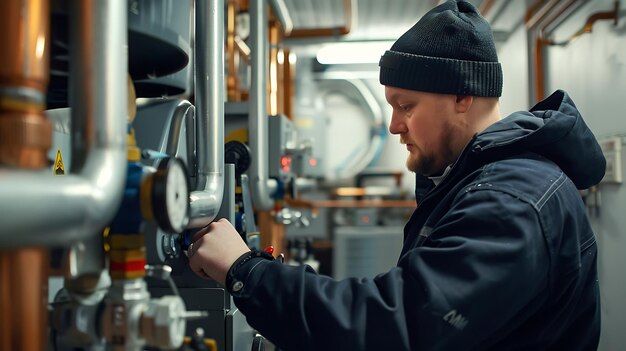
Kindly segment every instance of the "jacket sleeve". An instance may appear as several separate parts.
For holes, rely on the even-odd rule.
[[[460,194],[448,213],[437,223],[424,246],[411,249],[400,259],[397,267],[372,279],[350,279],[338,281],[316,274],[308,267],[293,267],[258,258],[249,261],[232,274],[243,283],[236,292],[229,287],[236,305],[246,316],[249,323],[279,347],[286,350],[417,350],[467,349],[488,344],[490,339],[510,328],[530,314],[541,291],[547,287],[549,258],[537,213],[532,206],[517,198],[495,190],[480,190]]]

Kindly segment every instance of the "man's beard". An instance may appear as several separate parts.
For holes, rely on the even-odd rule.
[[[407,159],[406,164],[407,168],[411,171],[421,175],[428,176],[432,175],[436,170],[434,170],[434,165],[435,161],[433,155],[422,155],[418,158],[412,158],[410,154]]]
[[[416,144],[413,144],[419,153],[418,157],[412,158],[410,153],[408,156],[406,163],[408,170],[424,176],[436,176],[442,174],[446,167],[452,162],[453,152],[450,144],[454,137],[451,125],[445,124],[441,136],[442,140],[445,142],[445,155],[443,155],[448,160],[442,165],[437,165],[436,162],[434,153],[432,151],[427,155],[424,150],[418,148]]]

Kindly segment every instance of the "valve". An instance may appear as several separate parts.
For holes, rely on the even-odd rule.
[[[140,320],[140,334],[145,339],[147,344],[153,346],[165,349],[171,349],[176,348],[182,345],[186,326],[185,306],[183,300],[178,296],[164,296],[159,299],[151,300],[142,314]]]
[[[310,221],[308,217],[304,216],[301,211],[297,210],[293,210],[287,207],[283,207],[281,210],[276,213],[276,221],[285,225],[295,224],[298,227],[306,227],[310,225]]]

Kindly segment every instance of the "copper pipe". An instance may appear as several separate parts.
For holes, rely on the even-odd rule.
[[[47,332],[47,326],[48,268],[49,262],[47,249],[26,248],[17,250],[5,251],[0,251],[0,312],[0,350],[45,350],[47,346],[46,338]]]
[[[537,25],[547,17],[550,13],[558,4],[560,0],[537,0],[530,6],[525,15],[525,21],[527,30],[529,34],[529,78],[531,89],[530,96],[534,95],[534,101],[531,101],[531,106],[535,102],[543,99],[544,95],[543,66],[543,44],[539,39],[539,35],[537,29]]]
[[[545,88],[544,83],[544,77],[543,62],[544,60],[543,55],[543,51],[544,45],[543,41],[539,36],[535,40],[534,44],[535,56],[534,54],[535,74],[535,101],[538,102],[543,100],[545,96],[544,91]]]
[[[237,9],[237,2],[234,0],[229,0],[227,10],[227,50],[228,64],[227,68],[228,72],[227,79],[227,99],[230,101],[239,101],[238,84],[239,86],[235,53],[235,24]]]
[[[249,46],[238,36],[235,36],[235,44],[240,57],[243,58],[246,63],[250,64],[251,62],[251,50]]]
[[[249,0],[236,0],[240,9],[240,10],[245,12],[249,11],[250,6],[249,4]]]
[[[2,21],[0,21],[0,41],[5,54],[0,55],[0,82],[3,88],[7,86],[26,87],[33,89],[42,94],[46,92],[48,81],[48,71],[49,63],[47,59],[49,46],[49,3],[45,0],[2,0],[0,4],[0,14],[2,14]]]
[[[340,36],[350,33],[352,25],[352,10],[353,12],[352,1],[354,0],[344,0],[344,26],[338,27],[324,28],[302,29],[295,29],[286,37],[291,38],[310,38],[317,37]]]
[[[0,45],[6,54],[0,55],[0,165],[30,169],[36,169],[49,166],[47,152],[51,145],[52,137],[52,126],[43,113],[45,106],[45,98],[49,77],[48,53],[49,49],[49,0],[5,0],[0,3],[0,13],[3,17],[0,21]]]
[[[286,115],[291,119],[293,118],[293,108],[294,86],[295,62],[292,62],[292,53],[288,50],[284,50],[283,80],[284,110]],[[295,54],[293,56],[295,59]]]
[[[279,23],[275,20],[271,20],[269,24],[269,41],[270,45],[269,50],[269,71],[268,88],[269,88],[268,101],[269,115],[276,115],[280,113],[279,108],[278,96],[279,94],[278,89],[279,81],[278,72],[279,68],[278,68],[279,36]]]
[[[413,200],[307,200],[299,198],[297,199],[286,199],[286,204],[291,207],[298,208],[308,208],[314,210],[321,208],[415,208],[417,203]]]
[[[286,116],[285,101],[285,74],[284,70],[286,57],[285,57],[283,48],[282,47],[277,50],[277,78],[278,84],[277,91],[277,95],[278,113]],[[291,119],[293,117],[287,114],[287,118]]]
[[[575,3],[581,0],[570,0],[562,6],[557,10],[552,9],[552,10],[545,19],[545,20],[540,23],[538,30],[538,36],[544,43],[548,43],[547,37],[545,33],[546,29],[556,21],[562,17]]]
[[[529,30],[533,28],[551,12],[558,4],[561,0],[551,0],[546,3],[546,0],[539,0],[532,4],[528,11],[526,12],[525,19],[526,26]]]
[[[597,21],[602,20],[613,20],[615,27],[618,23],[619,5],[619,0],[614,0],[614,7],[612,11],[598,12],[593,14],[589,16],[583,27],[574,34],[564,41],[556,42],[551,39],[546,41],[546,45],[556,45],[563,46],[568,44],[579,38],[582,35],[586,33],[592,33],[593,28],[593,24]]]
[[[270,0],[269,2],[272,13],[279,22],[282,29],[282,33],[285,35],[289,35],[293,29],[293,23],[284,0]]]
[[[479,7],[479,11],[483,17],[487,15],[488,12],[492,9],[494,4],[495,4],[496,0],[485,0],[483,1],[482,1]]]
[[[554,11],[555,7],[552,3],[548,5],[548,11],[543,11],[543,14],[540,19],[535,22],[536,26],[531,26],[532,30],[535,30],[534,47],[534,60],[535,68],[534,72],[535,76],[535,97],[536,101],[540,101],[545,98],[544,69],[544,50],[547,43],[544,32],[546,28],[568,11],[570,7],[580,0],[569,0],[566,4],[562,6],[556,11]]]

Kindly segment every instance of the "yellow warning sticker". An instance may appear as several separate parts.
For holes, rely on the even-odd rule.
[[[57,150],[54,169],[54,174],[57,175],[64,175],[64,166],[60,148],[57,149]]]

